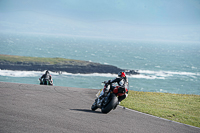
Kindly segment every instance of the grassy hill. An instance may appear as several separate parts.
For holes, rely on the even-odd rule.
[[[20,56],[8,55],[4,55],[0,54],[0,61],[6,61],[14,63],[36,63],[49,64],[53,65],[58,64],[70,64],[77,63],[75,64],[81,63],[81,64],[85,63],[86,64],[91,63],[87,61],[75,60],[71,59],[59,58],[51,58],[35,57]]]

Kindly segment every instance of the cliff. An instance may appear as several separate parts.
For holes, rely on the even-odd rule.
[[[125,71],[115,66],[109,65],[105,65],[103,64],[86,61],[74,60],[70,59],[58,58],[50,58],[30,57],[19,56],[7,55],[0,55],[0,69],[12,70],[16,70],[35,71],[41,71],[48,70],[56,72],[60,72],[61,71],[71,73],[84,73],[82,74],[89,73],[111,73],[115,74],[119,72],[120,71]],[[129,70],[130,71],[126,73],[128,74],[139,74],[133,70]]]

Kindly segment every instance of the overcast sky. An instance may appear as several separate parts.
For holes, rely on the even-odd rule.
[[[0,0],[0,32],[38,33],[43,34],[61,34],[78,36],[97,37],[114,38],[148,40],[184,41],[193,41],[200,42],[200,0],[55,0]]]

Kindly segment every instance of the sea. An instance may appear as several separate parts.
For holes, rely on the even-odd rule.
[[[129,90],[148,92],[158,92],[180,94],[191,94],[200,95],[200,43],[188,42],[153,41],[134,40],[101,38],[81,37],[65,35],[35,34],[31,33],[27,34],[11,33],[1,33],[0,38],[0,54],[14,55],[36,57],[57,57],[71,59],[81,60],[116,66],[123,69],[136,70],[141,74],[137,75],[127,75],[129,82]],[[99,89],[103,88],[102,82],[110,79],[114,79],[118,75],[107,73],[103,74],[99,73],[83,74],[75,74],[64,72],[61,74],[49,70],[51,75],[52,75],[54,86],[76,87],[80,88]],[[31,84],[39,84],[39,79],[45,71],[24,71],[0,70],[0,82],[7,82]]]

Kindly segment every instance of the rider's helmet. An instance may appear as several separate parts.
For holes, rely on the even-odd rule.
[[[49,74],[49,71],[47,69],[46,74]]]
[[[118,73],[118,76],[121,77],[125,77],[125,72],[122,71]]]

